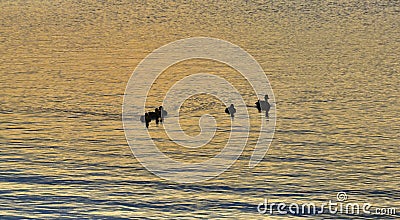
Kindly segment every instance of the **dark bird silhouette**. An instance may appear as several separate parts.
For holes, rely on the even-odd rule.
[[[151,118],[149,114],[147,113],[145,113],[144,119],[145,117],[146,128],[150,127],[149,126],[150,121],[151,123]]]
[[[162,123],[164,117],[168,114],[167,111],[164,110],[162,106],[158,107],[160,108],[155,108],[154,112],[151,112],[145,113],[145,115],[140,116],[140,120],[142,123],[146,123],[146,127],[148,127],[149,123],[153,120],[156,121],[156,124],[159,124],[160,121]]]
[[[233,119],[235,112],[236,114],[236,110],[233,104],[232,104],[227,108],[225,109],[225,113],[230,114],[230,115]]]
[[[165,116],[166,117],[168,114],[168,112],[167,111],[163,109],[163,106],[159,106],[160,120],[162,122]]]
[[[261,114],[261,109],[260,100],[259,100],[255,103],[256,107]]]
[[[156,124],[158,124],[160,120],[161,115],[159,109],[157,108],[156,107],[154,112],[149,112],[149,117],[150,115],[151,120],[155,120],[156,122]]]

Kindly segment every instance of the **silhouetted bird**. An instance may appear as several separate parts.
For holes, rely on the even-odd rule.
[[[156,107],[154,112],[149,112],[149,115],[151,119],[156,121],[156,124],[158,124],[161,116],[160,112],[158,108],[157,109]]]
[[[166,117],[168,114],[168,112],[163,109],[163,106],[159,106],[160,117],[160,121],[162,122],[165,116]]]
[[[261,112],[261,108],[260,101],[259,99],[255,104],[257,109],[258,109],[259,112]]]
[[[225,109],[225,113],[230,114],[231,117],[234,117],[234,115],[236,112],[236,110],[233,104],[232,104],[227,108]]]
[[[149,114],[147,113],[145,113],[144,119],[145,117],[146,128],[150,127],[149,126],[150,121],[151,123],[151,118]]]
[[[162,122],[164,117],[168,115],[167,111],[164,110],[162,106],[158,107],[160,108],[155,108],[155,110],[156,111],[152,112],[145,113],[145,115],[140,116],[140,120],[142,123],[146,123],[146,127],[147,127],[151,120],[155,120],[157,125],[160,122]],[[147,119],[146,121],[146,114],[148,118]]]

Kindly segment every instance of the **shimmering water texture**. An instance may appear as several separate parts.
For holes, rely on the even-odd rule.
[[[147,2],[143,1],[60,1],[34,0],[20,1],[2,0],[0,4],[1,91],[0,158],[0,219],[61,219],[70,217],[81,219],[184,218],[255,219],[304,217],[288,215],[260,215],[256,206],[267,198],[271,202],[300,203],[313,202],[317,204],[336,199],[337,192],[347,192],[349,202],[371,203],[372,207],[396,207],[397,214],[384,219],[400,218],[399,137],[400,130],[399,109],[400,5],[398,1],[184,1]],[[161,178],[147,170],[134,156],[125,138],[122,119],[122,107],[126,86],[134,70],[145,57],[158,48],[171,42],[192,37],[209,37],[228,41],[244,49],[260,64],[273,89],[275,101],[271,101],[271,116],[276,117],[276,130],[267,154],[253,169],[248,166],[260,133],[260,124],[266,122],[264,115],[251,106],[265,95],[254,92],[251,84],[234,68],[224,63],[208,59],[192,59],[179,62],[167,68],[152,84],[145,103],[146,111],[152,111],[163,103],[163,98],[176,83],[194,74],[211,74],[227,81],[237,90],[247,107],[249,123],[249,134],[242,153],[229,169],[212,179],[191,183],[179,183]],[[201,163],[221,153],[233,130],[230,116],[224,112],[227,103],[212,94],[189,95],[179,109],[179,124],[187,136],[194,137],[201,133],[202,120],[211,119],[216,129],[212,140],[200,148],[189,148],[178,145],[166,133],[163,125],[151,122],[148,131],[152,140],[160,151],[173,160],[183,163]],[[311,216],[315,219],[379,218],[379,215],[325,214]],[[165,125],[174,119],[171,108],[171,117],[165,119]],[[208,88],[206,83],[199,81],[199,87]],[[238,137],[244,136],[244,130],[237,130]],[[235,57],[236,53],[226,53],[228,57]],[[240,119],[242,111],[238,111],[236,118]],[[244,106],[234,104],[238,110]]]

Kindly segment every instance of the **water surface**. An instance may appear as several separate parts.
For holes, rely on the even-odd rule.
[[[0,1],[1,95],[0,218],[133,218],[182,217],[213,218],[257,218],[270,217],[257,214],[257,205],[266,198],[272,201],[293,202],[326,202],[330,199],[334,200],[337,192],[345,191],[352,202],[370,202],[375,207],[395,207],[400,211],[399,110],[400,4],[396,1],[347,1],[343,2],[297,1],[273,1],[264,3],[252,1],[215,2],[211,1],[187,2],[97,1],[81,3],[77,1]],[[266,72],[276,96],[277,126],[275,136],[267,156],[256,168],[250,169],[247,164],[258,133],[254,127],[242,157],[226,172],[212,180],[193,184],[178,184],[161,179],[143,168],[133,156],[126,142],[121,120],[121,107],[126,84],[135,67],[153,50],[172,41],[195,36],[215,37],[237,44],[254,56]],[[164,72],[150,93],[148,101],[149,110],[159,105],[162,100],[156,94],[165,92],[175,81],[187,75],[201,71],[224,76],[236,86],[250,105],[256,101],[247,84],[235,71],[224,65],[212,61],[197,60],[175,65]],[[229,131],[224,117],[216,116],[220,125],[216,137],[209,145],[197,150],[185,150],[160,139],[159,146],[166,154],[177,160],[191,161],[204,160],[216,154],[223,146]],[[199,133],[198,118],[205,113],[217,115],[223,105],[209,96],[198,96],[188,100],[183,110],[182,126],[189,135]],[[159,138],[165,137],[161,126],[150,125],[151,134]],[[351,218],[352,216],[320,215],[312,218]],[[375,216],[362,215],[357,217],[367,219]],[[253,109],[252,115],[259,114]]]

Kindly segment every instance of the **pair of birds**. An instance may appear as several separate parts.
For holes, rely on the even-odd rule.
[[[264,110],[266,112],[266,116],[268,119],[269,115],[269,111],[271,106],[269,102],[268,101],[269,98],[268,95],[265,95],[264,97],[265,101],[259,100],[255,103],[256,107],[260,113]],[[225,113],[230,114],[230,115],[233,119],[235,112],[236,114],[236,110],[233,104],[232,104],[227,108],[225,109]]]
[[[149,127],[149,123],[153,120],[155,120],[157,125],[160,121],[162,123],[164,117],[166,117],[168,113],[164,110],[162,106],[158,107],[160,108],[155,108],[155,111],[153,112],[146,112],[145,115],[140,117],[141,122],[145,122],[146,123],[146,127],[147,129]]]
[[[258,100],[255,104],[256,104],[256,107],[260,113],[264,110],[266,112],[266,116],[268,119],[269,115],[269,111],[271,106],[269,102],[268,101],[269,98],[268,95],[265,95],[264,97],[265,101]]]

